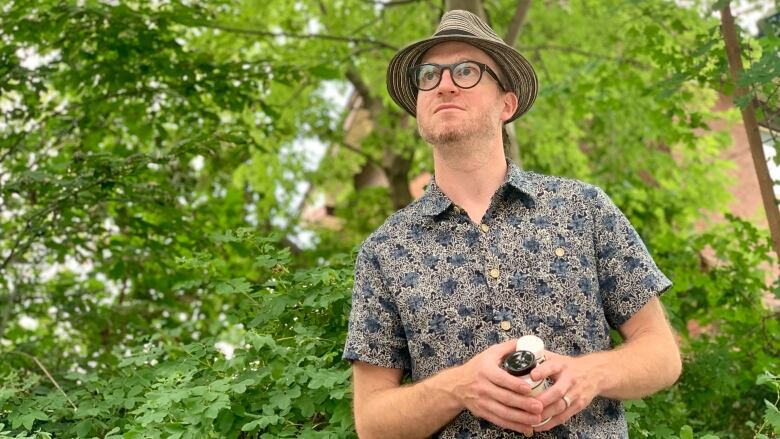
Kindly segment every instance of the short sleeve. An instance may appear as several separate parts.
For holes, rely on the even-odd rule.
[[[612,328],[617,328],[623,324],[655,296],[659,296],[671,287],[672,283],[657,266],[642,240],[627,218],[612,201],[602,189],[592,186],[586,192],[592,200],[591,211],[594,217],[594,245],[596,253],[599,287],[606,318]]]
[[[354,284],[352,294],[352,306],[349,319],[348,332],[342,359],[351,361],[357,360],[384,367],[411,370],[411,362],[405,333],[393,294],[387,289],[381,273],[379,260],[367,244],[363,244],[356,260]]]

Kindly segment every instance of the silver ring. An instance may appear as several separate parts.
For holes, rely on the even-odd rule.
[[[533,428],[539,427],[544,425],[550,421],[552,417],[548,417],[548,418],[544,420],[537,424],[532,424],[531,427],[535,427]]]
[[[562,395],[562,400],[563,400],[566,406],[566,409],[569,409],[571,405],[571,402],[569,398],[565,395],[563,397]]]

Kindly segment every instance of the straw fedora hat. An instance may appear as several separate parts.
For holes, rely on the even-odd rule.
[[[518,98],[518,109],[506,122],[509,123],[529,110],[537,97],[538,85],[536,74],[530,63],[515,49],[504,42],[487,24],[474,14],[463,10],[453,10],[444,14],[436,31],[432,37],[411,44],[397,52],[388,65],[386,80],[388,92],[395,103],[416,118],[416,106],[417,90],[410,77],[410,68],[419,63],[424,53],[436,44],[449,41],[460,41],[471,45],[490,55],[501,69],[503,84],[506,90],[514,92]]]

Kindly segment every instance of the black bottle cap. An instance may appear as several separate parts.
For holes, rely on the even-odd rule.
[[[503,358],[501,367],[513,376],[521,376],[529,374],[536,366],[536,358],[533,352],[521,350],[512,353]]]

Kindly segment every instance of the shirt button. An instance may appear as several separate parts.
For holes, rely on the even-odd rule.
[[[461,213],[461,209],[457,206],[455,206],[454,205],[453,210],[456,214],[460,214]]]
[[[480,228],[482,232],[487,233],[489,230],[489,226],[483,223],[483,224],[480,225]]]
[[[511,322],[505,320],[500,322],[500,328],[505,331],[509,331],[511,328]]]
[[[492,268],[494,269],[490,269],[489,272],[490,277],[494,278],[494,279],[499,277],[500,272],[499,271],[497,268]]]
[[[559,247],[555,249],[555,254],[559,257],[561,257],[565,255],[565,251],[563,248]]]

